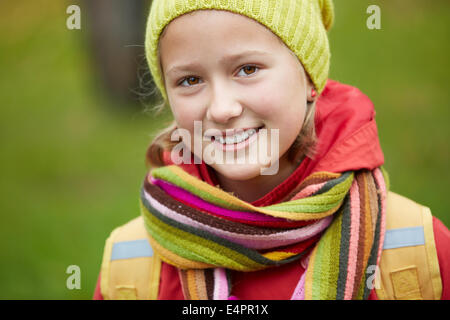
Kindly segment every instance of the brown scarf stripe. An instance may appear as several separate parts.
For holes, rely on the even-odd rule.
[[[358,242],[358,246],[357,261],[355,275],[355,284],[360,283],[361,279],[363,275],[363,264],[364,250],[365,240],[364,242],[365,234],[365,225],[368,213],[366,209],[366,195],[365,178],[362,174],[360,175],[356,175],[356,179],[359,191],[360,203],[360,222]],[[352,295],[352,299],[356,298],[359,289],[357,285],[354,285]]]
[[[310,225],[318,221],[317,219],[312,220],[308,220],[300,221],[296,220],[282,219],[283,221],[289,225],[281,225],[283,226],[277,225],[274,226],[270,225],[268,226],[267,224],[262,226],[255,225],[251,223],[245,223],[245,221],[236,221],[225,219],[221,217],[197,207],[193,206],[187,206],[187,207],[203,214],[201,216],[207,214],[208,216],[212,216],[219,219],[217,221],[221,222],[226,221],[234,222],[240,226],[243,224],[246,226],[257,227],[253,230],[258,230],[270,228],[272,229],[276,229],[280,232],[287,231],[287,230],[296,229]],[[154,186],[150,181],[150,175],[148,174],[144,181],[144,188],[148,185]],[[175,199],[168,195],[169,198],[178,201],[180,200]],[[150,190],[146,190],[148,194]],[[238,233],[240,232],[235,232]]]
[[[191,300],[187,278],[187,270],[179,269],[178,270],[180,282],[182,287],[183,295],[185,298],[185,300]]]
[[[369,193],[373,195],[369,198],[369,202],[371,211],[372,223],[373,228],[375,228],[378,218],[378,199],[380,195],[379,190],[378,192],[379,189],[376,184],[373,175],[369,175],[367,180],[367,184],[369,191]]]
[[[205,269],[204,272],[205,282],[207,295],[209,300],[213,300],[214,288],[214,269],[210,269]]]
[[[192,270],[191,276],[195,282],[195,286],[197,291],[198,299],[201,300],[208,300],[208,297],[206,285],[205,273],[204,271],[200,269],[195,269],[197,270]]]
[[[365,222],[365,231],[366,235],[365,238],[364,251],[363,249],[364,254],[363,258],[366,262],[366,266],[363,266],[363,268],[366,268],[368,262],[371,255],[372,247],[374,242],[373,233],[375,230],[376,225],[372,225],[372,217],[368,216],[373,214],[377,217],[377,212],[373,212],[373,208],[370,207],[370,202],[366,199],[366,213],[367,211]],[[369,183],[370,179],[374,179],[372,175],[364,175],[365,183],[365,193],[366,197],[373,197],[377,198],[378,194],[377,190],[369,190]],[[364,287],[363,280],[366,276],[365,269],[362,272],[361,280],[360,284]],[[360,286],[359,291],[362,290]],[[371,234],[373,236],[367,236]]]
[[[182,286],[183,294],[186,300],[208,300],[208,296],[206,284],[206,280],[205,276],[206,274],[205,270],[197,269],[190,269],[188,270],[179,270],[179,274],[180,280]]]
[[[218,217],[210,215],[205,215],[205,213],[197,209],[188,206],[174,199],[158,187],[146,182],[145,181],[144,187],[146,192],[150,193],[154,199],[161,203],[164,203],[164,206],[176,212],[192,219],[200,223],[219,229],[231,232],[256,235],[265,235],[280,232],[280,229],[272,230],[248,225],[244,225]]]
[[[192,219],[200,223],[222,230],[239,234],[258,235],[270,235],[293,230],[290,228],[274,228],[272,229],[242,224],[211,215],[207,215],[199,210],[190,207],[174,199],[168,195],[160,188],[151,184],[146,180],[144,183],[144,187],[145,191],[152,195],[153,198],[159,202],[164,204],[164,206],[176,212]]]
[[[382,226],[381,225],[381,213],[380,211],[377,215],[377,220],[374,226],[374,231],[372,247],[370,251],[370,254],[366,269],[369,266],[378,264],[377,263],[378,257],[378,251],[380,244],[380,231]],[[363,298],[364,300],[368,299],[371,289],[366,285],[365,284],[367,280],[367,272],[364,273],[363,283],[360,284],[363,285]],[[382,196],[378,195],[379,206],[377,207],[381,209],[381,197]]]
[[[373,241],[371,250],[368,262],[368,266],[377,264],[378,256],[378,252],[380,245],[380,231],[383,227],[381,223],[382,217],[381,208],[382,210],[381,199],[382,195],[381,191],[379,193],[380,187],[374,177],[372,175],[373,181],[373,185],[376,192],[376,196],[371,197],[376,199],[376,212],[374,212],[374,216],[376,216],[376,220],[374,222],[373,228],[375,233],[373,235]],[[368,299],[371,290],[365,284],[364,287],[363,299]],[[367,276],[367,272],[364,275],[364,282],[366,282]]]

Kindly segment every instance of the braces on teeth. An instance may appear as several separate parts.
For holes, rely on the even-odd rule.
[[[222,144],[230,144],[239,143],[246,140],[251,136],[257,132],[257,130],[255,129],[249,129],[242,132],[244,133],[239,133],[232,136],[226,136],[225,138],[222,136],[215,136],[215,140],[221,143]]]

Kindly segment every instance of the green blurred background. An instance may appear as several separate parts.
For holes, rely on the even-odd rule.
[[[142,45],[147,1],[140,1],[132,24],[121,22],[120,13],[127,11],[122,8],[114,8],[111,1],[109,13],[87,1],[25,0],[5,0],[0,2],[0,139],[2,176],[0,180],[0,299],[92,299],[101,261],[104,242],[112,229],[139,215],[138,194],[146,168],[144,164],[145,151],[154,133],[168,123],[170,116],[167,112],[157,117],[147,109],[152,100],[139,101],[139,94],[148,91],[140,88],[138,67],[145,65]],[[336,2],[336,22],[330,33],[332,55],[331,78],[356,86],[371,98],[376,108],[379,133],[393,190],[431,208],[433,213],[449,227],[450,223],[450,197],[446,195],[449,185],[449,93],[448,83],[450,38],[450,1],[396,0],[384,1],[346,0]],[[72,3],[81,7],[82,30],[68,30],[66,9]],[[369,30],[366,26],[367,6],[377,3],[381,9],[381,30]],[[68,290],[66,286],[68,265],[78,265],[81,270],[81,290]],[[126,39],[121,42],[106,45],[111,38]],[[120,63],[110,57],[110,53],[118,54]],[[126,29],[133,34],[130,38],[120,32]],[[119,70],[124,77],[117,77]]]

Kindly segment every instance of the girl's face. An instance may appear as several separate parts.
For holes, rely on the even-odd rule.
[[[178,127],[190,131],[191,142],[187,141],[187,146],[198,157],[208,163],[213,162],[207,149],[224,153],[223,159],[228,159],[226,153],[233,153],[234,163],[212,163],[211,166],[220,174],[231,180],[247,180],[259,176],[263,167],[268,164],[250,162],[247,155],[239,154],[232,145],[226,151],[218,138],[203,138],[214,129],[225,133],[232,129],[266,128],[267,135],[257,133],[254,138],[240,144],[249,152],[253,152],[262,146],[268,146],[267,155],[271,155],[271,165],[278,161],[281,169],[286,164],[287,152],[302,128],[306,111],[307,94],[312,88],[298,59],[277,36],[268,29],[252,19],[226,11],[202,10],[176,18],[167,26],[160,41],[160,54],[162,71],[169,103]],[[194,131],[194,121],[202,122],[202,132]],[[194,148],[194,137],[203,144],[200,152]],[[244,164],[238,164],[241,156],[247,157]],[[273,139],[276,135],[274,129],[278,129],[278,139]]]

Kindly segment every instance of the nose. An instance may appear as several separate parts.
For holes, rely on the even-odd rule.
[[[206,116],[208,120],[213,121],[217,123],[225,123],[229,122],[232,118],[237,117],[242,113],[243,109],[241,104],[236,97],[233,91],[223,85],[219,86],[215,86],[211,92],[211,96],[207,110]]]

